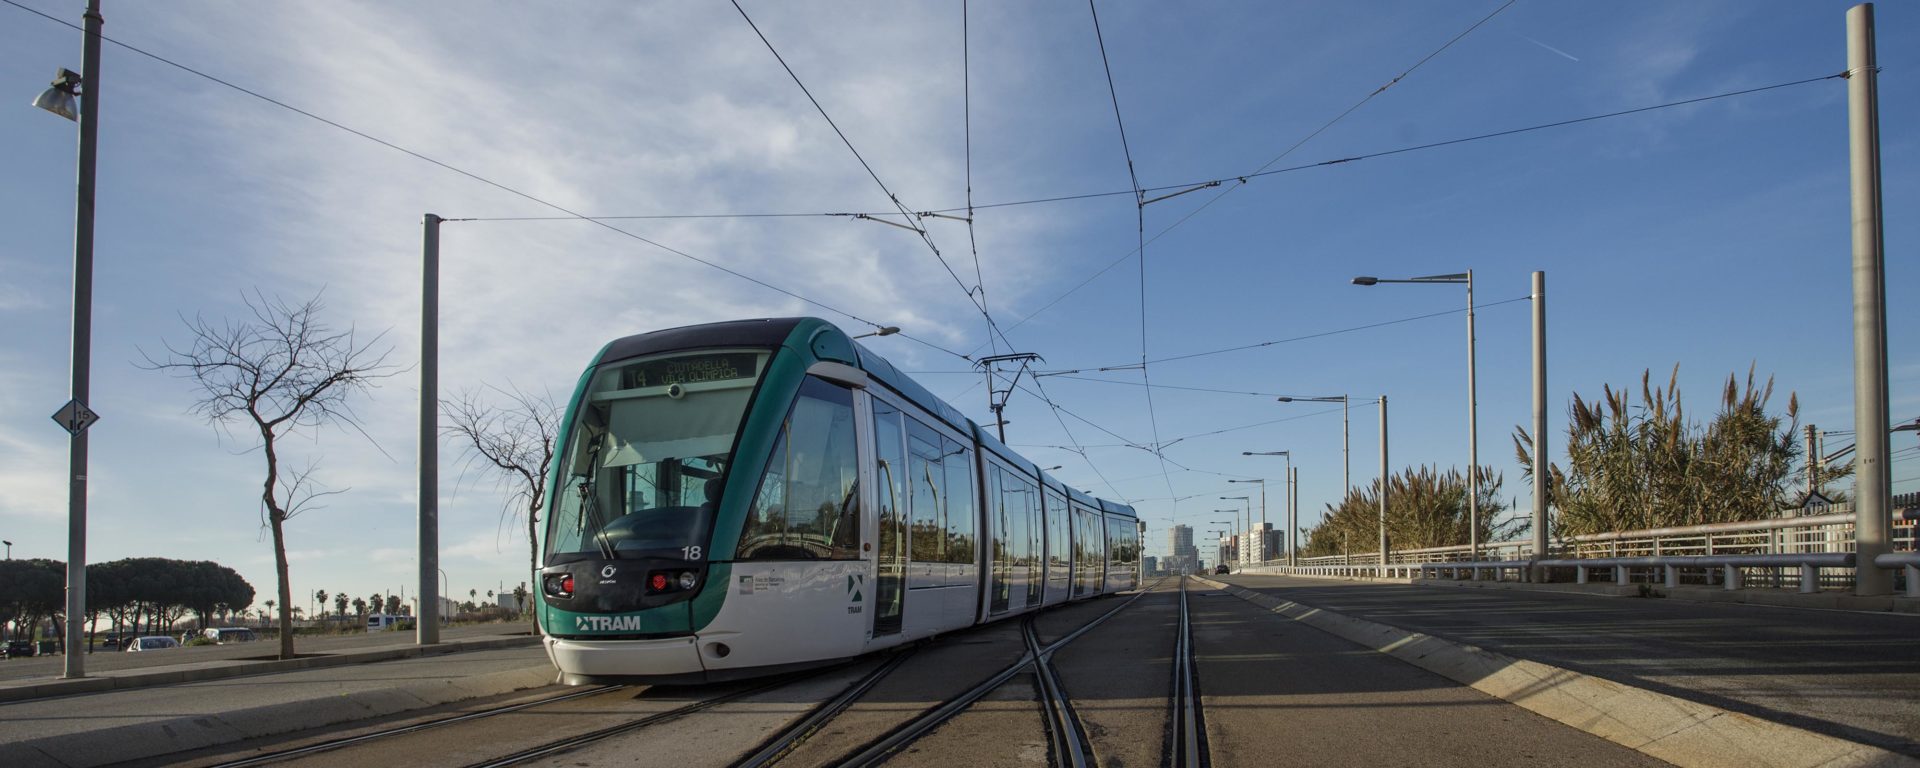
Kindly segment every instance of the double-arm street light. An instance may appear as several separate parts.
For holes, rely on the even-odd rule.
[[[1385,279],[1369,276],[1354,277],[1351,282],[1356,285],[1371,286],[1382,283],[1461,284],[1466,285],[1468,345],[1468,367],[1469,462],[1467,474],[1469,521],[1469,559],[1475,561],[1479,559],[1478,473],[1477,452],[1477,391],[1476,387],[1475,322],[1473,295],[1473,273],[1470,269],[1462,273],[1436,275],[1403,279]]]

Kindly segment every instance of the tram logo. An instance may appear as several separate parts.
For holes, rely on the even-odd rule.
[[[607,565],[602,568],[600,574],[603,579],[610,579],[615,575],[617,568],[613,565]]]
[[[641,617],[636,615],[627,616],[575,616],[576,630],[581,631],[640,631],[642,627]]]

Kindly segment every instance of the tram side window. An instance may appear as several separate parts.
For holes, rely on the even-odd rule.
[[[781,429],[743,530],[737,556],[741,559],[858,559],[860,513],[857,483],[858,469],[852,397],[848,390],[810,377],[802,386],[800,394]]]
[[[992,589],[990,595],[990,610],[997,613],[1006,610],[1009,606],[1013,565],[1013,532],[1011,488],[1013,484],[1007,473],[998,466],[988,464],[986,481],[988,517],[993,522],[992,549]]]
[[[942,510],[946,476],[942,461],[942,436],[934,429],[910,418],[908,424],[909,475],[912,484],[910,518],[910,547],[912,560],[916,562],[941,562],[946,560],[946,520]]]
[[[942,437],[945,474],[946,505],[945,514],[946,536],[944,561],[952,563],[975,563],[977,521],[981,518],[975,503],[975,484],[973,478],[973,450],[956,441]]]

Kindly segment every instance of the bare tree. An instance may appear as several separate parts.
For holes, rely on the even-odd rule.
[[[313,463],[299,469],[283,467],[279,441],[302,429],[341,424],[360,430],[349,399],[373,386],[377,380],[398,372],[385,362],[390,349],[374,350],[384,333],[362,341],[353,328],[338,332],[319,319],[323,306],[319,294],[297,306],[256,293],[245,299],[250,316],[215,324],[199,316],[185,321],[189,337],[183,348],[167,341],[165,359],[157,360],[143,352],[148,370],[161,370],[195,383],[200,397],[190,410],[219,427],[241,426],[258,440],[267,464],[261,497],[264,525],[271,530],[277,575],[281,659],[294,657],[292,614],[301,610],[292,600],[285,534],[287,520],[314,507],[314,501],[341,491],[320,489],[313,479]]]
[[[490,404],[478,391],[463,391],[457,399],[441,403],[450,423],[443,431],[464,438],[466,463],[490,466],[497,474],[497,485],[508,494],[503,503],[502,514],[510,518],[524,514],[528,532],[530,571],[537,584],[539,562],[537,542],[539,515],[545,504],[546,478],[552,459],[562,413],[549,395],[535,396],[518,389],[487,387],[507,401],[502,405]]]

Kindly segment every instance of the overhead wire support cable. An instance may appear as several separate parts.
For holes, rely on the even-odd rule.
[[[911,220],[913,215],[885,183],[827,111],[737,0],[730,0],[731,4],[781,66],[892,204],[901,216]],[[975,299],[975,291],[967,286],[943,255],[926,230],[911,228],[915,230],[936,259],[985,318],[989,327],[989,343],[997,335],[1011,347],[1011,343],[993,320],[983,301]]]
[[[1164,457],[1159,454],[1160,442],[1157,419],[1157,408],[1154,400],[1150,375],[1146,366],[1148,351],[1148,318],[1145,237],[1144,226],[1145,195],[1141,188],[1124,125],[1124,121],[1097,11],[1095,0],[1088,0],[1090,15],[1094,30],[1128,174],[1134,193],[1139,280],[1140,339],[1141,371],[1151,430],[1154,441],[1152,452],[1159,458],[1169,495],[1173,495],[1170,476],[1165,474],[1166,464]]]
[[[808,304],[877,328],[885,327],[878,323],[814,299],[596,219],[523,191],[394,143],[181,63],[101,34],[100,39],[126,50],[337,129],[547,208],[566,214],[564,219],[586,221],[667,252],[723,272]],[[0,1],[53,22],[84,32],[81,27],[12,0]],[[477,218],[444,219],[450,221],[492,221],[498,219]],[[936,346],[918,339],[912,339],[928,346]],[[964,359],[966,356],[943,349]]]

